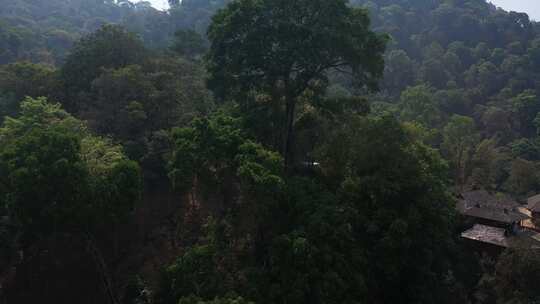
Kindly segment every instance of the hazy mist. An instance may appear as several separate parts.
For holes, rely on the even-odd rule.
[[[506,10],[512,11],[525,12],[529,14],[530,18],[536,20],[540,20],[540,1],[536,0],[491,0],[491,2],[500,7]],[[159,9],[164,9],[168,8],[168,4],[167,0],[147,0],[153,4],[153,6]]]
[[[505,10],[514,11],[525,12],[529,14],[530,18],[536,20],[540,20],[540,1],[536,0],[491,0],[492,3],[505,9]]]

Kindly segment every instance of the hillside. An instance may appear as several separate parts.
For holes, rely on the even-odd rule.
[[[390,111],[404,121],[413,121],[425,127],[431,144],[441,147],[442,152],[453,165],[456,182],[475,185],[492,189],[509,191],[517,195],[525,195],[538,190],[534,176],[528,181],[521,180],[528,174],[517,168],[534,170],[536,159],[537,140],[538,86],[539,56],[538,23],[530,22],[526,14],[496,10],[494,6],[483,1],[444,1],[444,3],[431,2],[431,6],[421,2],[403,5],[388,3],[364,3],[370,10],[376,30],[388,33],[394,38],[386,55],[385,75],[381,91],[374,106],[378,111]],[[460,160],[444,145],[445,137],[444,130],[454,114],[473,119],[468,123],[475,134],[460,134],[472,138],[473,144],[465,148],[467,152]]]

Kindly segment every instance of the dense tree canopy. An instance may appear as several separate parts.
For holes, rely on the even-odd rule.
[[[65,89],[69,99],[77,99],[84,98],[83,92],[89,89],[94,79],[98,77],[102,69],[112,69],[125,67],[131,64],[141,63],[144,58],[144,47],[142,43],[134,34],[127,32],[124,28],[110,25],[102,26],[98,31],[83,38],[74,46],[61,70],[61,77],[66,85]],[[77,111],[82,107],[79,105],[67,105],[71,111]]]
[[[111,0],[6,0],[0,8],[0,244],[0,302],[209,304],[294,303],[529,303],[537,301],[538,261],[536,253],[518,248],[487,256],[457,240],[469,221],[455,215],[456,195],[463,190],[484,189],[522,201],[540,190],[540,71],[540,27],[525,14],[504,11],[483,0],[351,0],[198,0],[170,1],[171,9],[159,12],[146,1]]]
[[[132,30],[140,34],[148,45],[154,47],[166,45],[168,37],[173,31],[170,27],[167,14],[158,11],[150,6],[148,2],[121,0],[100,0],[94,1],[78,0],[74,1],[56,0],[46,1],[6,0],[0,9],[0,51],[0,63],[7,63],[19,60],[23,60],[53,64],[61,64],[72,46],[82,35],[95,31],[105,24],[110,23],[124,24]]]
[[[325,185],[309,179],[299,179],[287,182],[289,186],[276,196],[261,210],[261,200],[249,211],[259,219],[253,224],[261,230],[258,237],[251,239],[240,227],[230,226],[248,208],[245,202],[238,206],[228,206],[230,214],[221,222],[210,222],[208,235],[176,261],[167,271],[164,303],[175,303],[181,297],[195,296],[211,299],[233,291],[258,303],[293,302],[326,303],[330,302],[347,303],[365,302],[369,299],[389,303],[400,300],[427,303],[444,295],[446,289],[444,277],[450,269],[449,257],[453,249],[451,233],[452,221],[451,200],[445,189],[445,164],[435,151],[411,139],[393,118],[387,117],[378,119],[359,118],[352,128],[337,131],[324,153],[324,171],[338,172],[339,189],[335,193]],[[196,136],[185,137],[187,129],[178,147],[191,148],[200,147]],[[205,150],[220,146],[220,141],[205,142]],[[215,164],[198,164],[197,168],[224,168]],[[367,143],[393,143],[391,148],[381,144],[369,149]],[[244,159],[233,154],[218,162],[224,164],[225,159]],[[336,168],[335,160],[345,160],[343,168]],[[263,181],[279,180],[279,173],[274,173],[274,179],[253,179]],[[190,172],[187,166],[175,167],[181,170],[175,172]],[[233,245],[238,242],[246,244],[241,249]],[[183,176],[181,180],[191,182],[193,178]],[[277,219],[282,224],[277,227],[271,223]],[[238,265],[243,256],[252,256]],[[218,125],[211,126],[202,130],[214,130]],[[258,168],[269,162],[265,161],[252,168]],[[231,136],[218,136],[222,141]],[[259,175],[264,171],[248,171]],[[202,153],[194,153],[199,157],[205,158]],[[429,195],[423,190],[430,187]],[[243,281],[244,276],[254,277]],[[271,186],[265,181],[265,188]]]
[[[113,145],[105,140],[90,135],[82,123],[65,112],[57,105],[48,104],[44,98],[34,100],[29,98],[21,104],[21,114],[17,119],[8,117],[0,131],[0,138],[2,145],[0,152],[0,166],[2,174],[2,195],[1,200],[14,220],[31,234],[41,234],[66,229],[92,229],[92,225],[122,217],[131,210],[139,195],[140,172],[137,164],[127,160],[120,147]]]

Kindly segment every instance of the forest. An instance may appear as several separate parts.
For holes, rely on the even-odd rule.
[[[472,191],[483,191],[499,203],[510,197],[522,210],[540,190],[540,23],[530,20],[526,13],[507,12],[483,0],[169,0],[170,10],[157,10],[147,1],[111,0],[3,0],[0,9],[0,304],[72,303],[89,304],[359,304],[367,303],[540,304],[540,234],[536,235],[537,246],[522,243],[495,248],[465,241],[461,233],[472,226],[471,219],[460,212],[459,203]],[[503,230],[505,238],[516,229],[513,222]],[[514,212],[499,206],[506,219]],[[530,224],[540,228],[540,217]]]

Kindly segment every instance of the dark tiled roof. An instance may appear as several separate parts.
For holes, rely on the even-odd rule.
[[[518,232],[514,235],[506,235],[505,229],[477,224],[472,228],[462,233],[461,236],[467,239],[490,244],[505,248],[512,247],[525,247],[533,249],[540,249],[540,234],[529,230],[523,230]]]
[[[480,190],[463,193],[462,197],[457,206],[458,211],[462,214],[468,216],[490,220],[509,224],[530,218],[530,216],[518,211],[520,205],[516,202],[504,195],[493,195],[488,193],[487,191]]]
[[[533,212],[538,213],[540,213],[540,194],[527,199],[527,209],[528,209]]]
[[[476,208],[478,207],[470,207],[462,212],[462,214],[473,217],[480,218],[488,220],[496,221],[497,222],[509,224],[520,221],[531,218],[529,216],[520,212],[509,210],[494,209],[486,207]]]
[[[505,235],[505,229],[501,228],[493,227],[477,224],[472,228],[462,233],[461,236],[464,238],[472,240],[491,244],[507,248],[509,245],[507,239]]]
[[[520,205],[519,203],[505,195],[502,194],[498,195],[493,195],[488,192],[484,190],[478,190],[472,191],[462,193],[463,200],[467,202],[470,205],[474,204],[487,205],[492,205],[504,208],[511,209],[519,207]]]

